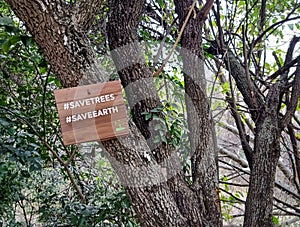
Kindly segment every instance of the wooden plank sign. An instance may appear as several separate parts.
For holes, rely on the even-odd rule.
[[[117,81],[88,85],[71,88],[56,90],[54,92],[57,107],[60,121],[64,144],[67,145],[92,141],[101,140],[107,140],[128,134],[128,127],[127,116],[122,93],[120,80]]]

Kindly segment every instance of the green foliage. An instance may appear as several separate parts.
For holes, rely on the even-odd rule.
[[[85,185],[86,190],[85,194],[89,204],[83,204],[76,200],[76,196],[71,194],[71,188],[62,186],[67,183],[65,179],[55,169],[47,174],[54,178],[59,187],[52,185],[50,181],[40,185],[40,192],[37,197],[39,198],[40,206],[38,211],[39,215],[39,221],[47,226],[69,225],[76,226],[94,226],[97,224],[101,226],[109,225],[112,226],[137,226],[132,210],[131,205],[124,191],[119,188],[118,190],[114,189],[110,184],[109,179],[105,174],[94,177],[85,174],[85,181],[89,181],[89,185]],[[48,178],[47,176],[43,176],[42,179]],[[112,177],[110,180],[116,181]]]

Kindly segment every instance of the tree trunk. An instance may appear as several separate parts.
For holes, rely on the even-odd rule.
[[[177,205],[181,215],[185,218],[184,226],[203,226],[204,218],[200,211],[196,195],[188,186],[183,177],[181,166],[178,167],[179,163],[177,155],[173,147],[161,142],[159,145],[154,143],[154,139],[157,134],[153,129],[159,122],[146,120],[142,113],[148,112],[156,107],[161,105],[155,87],[154,81],[141,53],[141,48],[138,42],[137,30],[139,21],[142,11],[144,5],[144,1],[123,1],[113,0],[109,2],[110,12],[108,27],[108,34],[110,47],[112,50],[112,55],[127,95],[129,104],[132,109],[134,121],[141,132],[147,140],[147,143],[151,150],[158,164],[165,167],[166,173],[166,180],[171,194]],[[148,206],[147,202],[140,199],[136,193],[136,189],[127,188],[134,193],[129,193],[139,218],[146,217],[145,206]],[[157,226],[171,226],[174,221],[170,222],[170,218],[165,217],[165,222],[157,220]],[[158,209],[153,206],[153,212],[156,213]],[[146,218],[142,218],[141,223],[145,223]],[[158,116],[163,119],[162,115],[158,112]],[[169,215],[165,211],[163,215]]]
[[[247,227],[275,226],[272,219],[273,197],[275,182],[276,167],[277,167],[280,154],[280,136],[277,117],[267,113],[265,113],[266,116],[262,116],[257,124],[255,135],[255,141],[253,159],[253,165],[250,177],[250,182],[248,195],[246,201],[244,226]]]
[[[252,119],[255,123],[256,127],[254,135],[255,137],[253,152],[250,154],[248,149],[244,151],[248,155],[247,160],[252,160],[249,164],[251,167],[250,184],[246,201],[244,225],[246,227],[273,226],[272,213],[273,201],[273,197],[276,169],[280,154],[280,140],[281,128],[279,123],[278,108],[280,101],[281,83],[276,83],[270,87],[269,92],[265,100],[260,95],[252,80],[246,77],[247,73],[242,65],[238,61],[234,54],[229,50],[226,60],[226,64],[237,85],[243,96],[245,102],[249,108]],[[246,147],[250,147],[248,143]],[[237,126],[239,124],[236,120]]]
[[[209,100],[206,94],[206,86],[204,66],[204,59],[202,47],[202,31],[203,19],[199,9],[195,8],[194,12],[197,16],[190,18],[184,30],[181,41],[182,46],[181,53],[183,60],[183,67],[185,84],[186,102],[188,117],[189,134],[191,149],[191,158],[193,183],[192,187],[197,195],[199,201],[199,205],[205,216],[208,226],[222,226],[222,221],[219,201],[218,188],[217,161],[217,153],[215,149],[216,146],[213,142],[213,137],[212,133],[213,121],[210,110]],[[192,5],[192,0],[185,1],[175,0],[176,13],[179,15],[180,27],[182,27]]]

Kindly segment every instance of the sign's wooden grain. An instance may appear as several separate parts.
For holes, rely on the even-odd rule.
[[[120,81],[113,81],[111,82],[82,86],[71,88],[56,90],[54,92],[56,103],[60,120],[64,144],[67,145],[86,142],[100,140],[107,140],[128,134],[128,125],[126,111],[123,98]]]

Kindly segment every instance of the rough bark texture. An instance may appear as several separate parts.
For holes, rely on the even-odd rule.
[[[111,1],[109,3],[110,11],[107,32],[108,30],[109,45],[112,51],[112,55],[114,62],[117,67],[118,73],[122,82],[123,87],[125,88],[128,99],[129,105],[132,111],[133,120],[144,136],[151,144],[152,148],[154,145],[152,140],[154,131],[151,127],[150,124],[151,119],[146,121],[143,112],[147,112],[161,105],[155,86],[153,78],[150,78],[151,73],[145,62],[138,39],[137,30],[143,11],[144,1]]]
[[[94,13],[99,5],[101,1],[86,1],[83,8],[83,1],[78,2],[82,7],[79,15],[73,13],[78,11],[78,5],[69,5],[60,1],[51,2],[42,0],[9,0],[7,1],[18,17],[23,21],[48,60],[64,87],[72,87],[81,84],[88,84],[98,82],[103,82],[108,80],[107,76],[103,72],[94,52],[88,44],[87,32],[90,23],[82,22],[80,18],[84,18],[89,21],[92,20],[91,12],[94,7]],[[181,213],[165,179],[164,168],[158,165],[154,156],[145,139],[141,132],[136,128],[135,124],[130,121],[130,135],[125,139],[116,139],[104,142],[102,143],[106,149],[108,156],[126,188],[126,190],[136,210],[142,226],[187,226],[187,220]],[[129,74],[137,77],[144,74],[143,67],[138,64],[133,64],[132,68],[127,69]],[[149,110],[156,105],[156,99],[151,99]],[[138,14],[136,20],[139,21],[140,14],[139,10],[134,12]],[[170,165],[174,166],[175,173],[176,158]],[[130,38],[128,34],[124,33],[125,40]],[[190,204],[193,204],[193,198],[190,198]],[[142,177],[143,183],[138,182]],[[128,18],[134,14],[127,14]],[[154,93],[148,95],[156,97]],[[137,174],[137,168],[141,171]],[[153,91],[151,87],[147,90]],[[125,84],[124,79],[121,83]],[[131,30],[137,28],[132,27]]]
[[[231,74],[234,79],[239,90],[243,96],[245,102],[249,108],[249,110],[253,120],[256,121],[259,112],[261,107],[263,104],[263,98],[256,87],[254,82],[250,79],[250,81],[247,77],[247,74],[243,65],[239,62],[237,57],[235,56],[231,50],[228,50],[225,63],[226,63],[227,68]]]
[[[151,159],[151,151],[148,147],[146,141],[141,136],[139,130],[130,123],[132,133],[127,137],[121,138],[117,140],[102,142],[108,152],[110,161],[124,186],[129,197],[136,211],[141,226],[187,226],[187,221],[181,213],[170,191],[166,182],[165,176],[153,157]]]
[[[91,1],[93,12],[90,16],[85,16],[89,14],[83,7],[78,13],[78,7],[60,1],[59,3],[53,2],[49,4],[48,1],[37,0],[29,1],[12,1],[8,0],[8,2],[18,17],[19,17],[25,22],[26,26],[45,55],[51,64],[53,70],[57,75],[64,87],[78,85],[79,81],[85,81],[85,83],[96,82],[102,77],[95,76],[99,73],[103,74],[95,65],[94,53],[88,45],[88,42],[85,31],[88,30],[90,23],[80,23],[75,19],[78,17],[83,19],[92,20],[93,16],[100,4],[100,1]],[[90,82],[86,81],[87,77]]]
[[[254,149],[253,158],[253,167],[251,172],[249,190],[246,202],[244,226],[274,226],[272,218],[273,196],[275,181],[276,167],[277,167],[280,154],[280,130],[278,124],[279,123],[278,119],[277,106],[279,103],[280,86],[277,84],[270,89],[267,99],[268,105],[262,110],[260,115],[256,124]]]
[[[252,154],[248,154],[247,161],[251,160],[251,168],[250,183],[248,191],[248,195],[246,201],[244,226],[258,226],[273,226],[272,216],[273,196],[276,168],[277,167],[280,154],[280,135],[281,131],[279,125],[278,106],[280,102],[279,98],[282,86],[278,83],[270,86],[269,92],[265,100],[261,96],[252,79],[247,78],[245,69],[230,50],[228,50],[226,61],[227,68],[233,77],[237,86],[241,92],[245,102],[249,108],[252,119],[255,123],[255,140]]]
[[[183,179],[180,163],[173,148],[163,143],[157,145],[153,144],[155,122],[146,121],[142,112],[147,112],[160,105],[153,79],[143,57],[138,41],[137,31],[145,2],[141,0],[109,0],[110,12],[108,28],[109,43],[114,61],[126,92],[133,115],[134,122],[130,121],[130,135],[126,137],[103,142],[110,160],[129,196],[142,226],[221,226],[221,215],[218,207],[216,166],[213,146],[210,110],[205,91],[205,83],[201,44],[202,26],[202,14],[196,9],[185,30],[182,39],[185,79],[192,154],[193,184],[191,188]],[[96,0],[79,0],[69,4],[64,1],[32,0],[5,0],[25,24],[46,57],[64,87],[71,87],[83,84],[108,81],[108,77],[102,70],[86,35],[102,1]],[[245,226],[272,226],[272,209],[275,172],[280,152],[279,140],[281,132],[290,121],[296,107],[300,92],[300,65],[296,70],[291,102],[287,106],[287,114],[280,120],[277,108],[280,102],[279,95],[281,91],[281,82],[270,86],[268,97],[264,99],[251,79],[247,78],[245,70],[230,50],[226,58],[226,64],[244,98],[256,126],[252,168],[249,191],[246,204]],[[192,1],[174,0],[181,25],[184,21]]]
[[[193,187],[198,197],[200,209],[203,211],[208,226],[221,226],[222,222],[220,210],[218,202],[218,189],[217,166],[215,148],[212,138],[212,129],[213,125],[209,103],[206,93],[206,88],[202,44],[202,29],[203,19],[199,9],[195,9],[196,16],[190,18],[183,33],[181,41],[182,46],[181,53],[183,60],[187,111],[188,115],[189,134],[191,146],[191,152]],[[185,1],[175,0],[176,11],[179,16],[181,27],[184,22],[192,4],[193,0]]]

